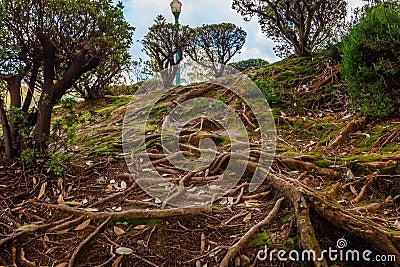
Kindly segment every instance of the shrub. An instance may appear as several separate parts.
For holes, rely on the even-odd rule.
[[[343,41],[343,60],[341,66],[343,75],[347,83],[353,104],[358,105],[363,113],[371,117],[384,117],[394,115],[399,115],[400,97],[400,4],[393,2],[385,2],[374,7],[367,9],[359,22],[350,31],[348,36]]]

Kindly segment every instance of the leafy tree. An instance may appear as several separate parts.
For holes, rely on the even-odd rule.
[[[161,71],[164,87],[168,87],[172,86],[174,78],[178,70],[177,65],[183,60],[185,52],[187,51],[193,35],[193,30],[187,26],[178,25],[166,22],[166,18],[161,15],[158,15],[154,24],[149,29],[149,31],[141,42],[144,47],[144,51],[150,58],[156,62],[156,69],[153,71]],[[179,57],[175,57],[177,53]]]
[[[372,117],[382,117],[400,114],[400,38],[400,4],[394,1],[392,2],[386,2],[370,8],[365,9],[365,13],[360,20],[350,31],[349,35],[343,40],[343,61],[341,65],[342,70],[342,74],[348,84],[349,92],[352,98],[353,103],[361,107],[363,113]]]
[[[303,56],[311,53],[335,36],[343,27],[347,12],[347,4],[345,0],[316,0],[312,1],[304,0],[233,0],[232,8],[243,16],[245,20],[249,20],[256,14],[260,24],[264,33],[273,40],[281,44],[274,48],[275,52],[281,56],[290,54],[294,51],[295,56]]]
[[[201,64],[205,61],[211,63],[211,68],[217,78],[222,76],[226,65],[236,53],[240,52],[245,42],[247,33],[241,28],[231,23],[222,23],[220,24],[216,24],[204,25],[195,29],[195,36],[193,41],[190,46],[189,55],[193,60]]]
[[[131,73],[133,77],[135,82],[140,82],[148,79],[153,76],[153,66],[151,62],[149,61],[144,61],[140,58],[139,60],[134,60],[131,62],[130,69],[130,73]]]
[[[3,85],[10,94],[11,104],[7,121],[3,102],[0,109],[3,130],[12,129],[18,125],[19,130],[15,137],[12,131],[10,137],[3,137],[7,147],[11,147],[6,156],[11,157],[21,152],[25,147],[33,147],[41,152],[45,152],[51,128],[51,115],[54,106],[65,94],[84,74],[97,68],[104,62],[108,62],[117,54],[129,48],[132,42],[132,34],[134,29],[124,20],[121,3],[114,7],[111,0],[84,0],[80,1],[70,0],[0,0],[1,31],[9,35],[0,37],[0,66],[13,65],[7,68],[1,68],[0,72],[6,72],[10,76],[17,80],[15,86],[11,86],[6,79],[2,79]],[[35,111],[29,109],[32,103],[32,97],[35,89],[40,96],[37,102],[37,119],[34,115]],[[21,83],[22,79],[28,86],[28,94],[21,106]]]
[[[240,71],[244,71],[247,69],[252,67],[257,68],[261,68],[266,66],[269,64],[268,61],[266,61],[262,59],[250,59],[246,60],[243,60],[241,61],[228,64],[231,67]]]
[[[100,98],[103,94],[103,89],[108,86],[119,82],[123,81],[126,75],[128,75],[130,67],[130,61],[131,57],[128,50],[128,47],[121,47],[121,49],[115,51],[117,53],[101,60],[100,64],[94,69],[82,75],[80,79],[74,84],[74,89],[84,98],[88,100],[93,99]]]

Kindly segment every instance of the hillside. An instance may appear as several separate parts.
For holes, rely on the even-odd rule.
[[[371,250],[374,255],[396,255],[400,261],[398,209],[400,190],[400,119],[391,119],[380,121],[367,119],[351,108],[346,93],[346,85],[341,82],[340,71],[333,52],[326,51],[308,58],[289,58],[258,70],[252,70],[247,73],[266,97],[272,110],[276,127],[276,154],[269,175],[255,193],[248,190],[250,180],[259,165],[263,166],[258,123],[253,113],[237,95],[218,85],[200,84],[173,88],[154,106],[146,130],[145,146],[157,171],[171,183],[188,186],[202,186],[219,179],[227,166],[232,144],[225,134],[214,134],[223,131],[218,125],[204,118],[197,118],[184,126],[184,132],[180,137],[181,148],[188,158],[197,159],[204,151],[198,147],[203,139],[210,138],[216,143],[217,157],[208,169],[187,175],[169,162],[163,151],[160,129],[169,113],[182,99],[205,97],[218,99],[235,109],[238,115],[245,123],[250,142],[250,160],[245,162],[245,171],[237,186],[223,198],[205,207],[174,208],[147,194],[134,183],[142,177],[130,173],[125,160],[128,156],[123,150],[122,126],[130,101],[138,96],[109,96],[93,101],[78,103],[77,110],[85,121],[77,127],[76,140],[65,152],[73,155],[72,162],[65,165],[66,171],[61,177],[51,173],[43,175],[33,169],[22,173],[3,170],[0,184],[4,189],[0,197],[12,212],[0,220],[3,233],[12,234],[16,228],[21,235],[0,241],[4,249],[0,254],[0,264],[19,266],[68,266],[76,262],[78,266],[219,266],[267,266],[280,264],[275,255],[272,260],[257,260],[257,253],[264,248],[294,250],[309,249],[317,252],[337,246],[337,240],[346,240],[346,249]],[[332,260],[327,263],[317,262],[317,266],[360,266],[360,262]],[[394,262],[382,263],[362,261],[362,266],[394,266]],[[310,261],[300,262],[290,261],[283,266],[312,266]],[[61,108],[55,111],[55,116],[64,112]],[[178,197],[179,193],[174,191],[169,197]]]

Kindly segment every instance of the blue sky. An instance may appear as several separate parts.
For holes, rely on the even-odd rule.
[[[183,3],[182,12],[180,18],[180,23],[194,27],[204,24],[208,24],[226,22],[231,22],[243,28],[247,33],[246,43],[240,54],[235,56],[233,61],[237,61],[250,58],[261,58],[273,62],[279,60],[275,55],[273,51],[274,43],[263,34],[258,24],[256,16],[249,22],[244,21],[242,17],[235,11],[231,8],[232,0],[179,0]],[[124,11],[126,19],[136,28],[134,39],[135,43],[132,48],[133,57],[136,59],[140,57],[147,60],[147,56],[141,52],[142,46],[136,41],[142,39],[158,14],[164,15],[172,23],[174,19],[169,6],[171,0],[124,0],[125,9]],[[348,0],[349,6],[351,8],[361,5],[361,0]]]

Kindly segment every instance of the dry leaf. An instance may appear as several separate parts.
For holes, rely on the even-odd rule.
[[[77,231],[85,229],[90,223],[91,221],[91,219],[87,219],[89,220],[86,220],[75,228],[74,230]]]
[[[116,253],[122,255],[128,255],[133,253],[133,250],[129,248],[125,247],[120,247],[116,249]]]
[[[68,263],[66,262],[62,262],[64,263],[61,263],[55,266],[56,267],[64,267],[68,265]]]
[[[400,229],[400,223],[397,218],[394,224],[394,228],[395,227],[398,229]]]
[[[133,228],[136,230],[141,230],[145,228],[146,228],[147,225],[138,225]]]
[[[82,204],[82,203],[74,201],[69,201],[60,203],[61,204],[72,206],[81,206]]]
[[[45,183],[47,182],[43,183],[39,192],[38,199],[39,199],[45,194],[46,188],[47,183]]]
[[[121,235],[125,233],[125,231],[121,228],[114,226],[114,233],[118,235]]]
[[[252,215],[250,212],[244,217],[243,222],[247,222],[251,219]]]
[[[25,225],[24,225],[15,230],[16,231],[23,231],[28,230],[32,228],[38,226],[35,224],[27,224]]]
[[[120,256],[113,262],[112,267],[118,267],[119,263],[122,261],[123,255]]]
[[[63,203],[64,202],[63,195],[64,194],[60,194],[57,200],[58,203]]]

